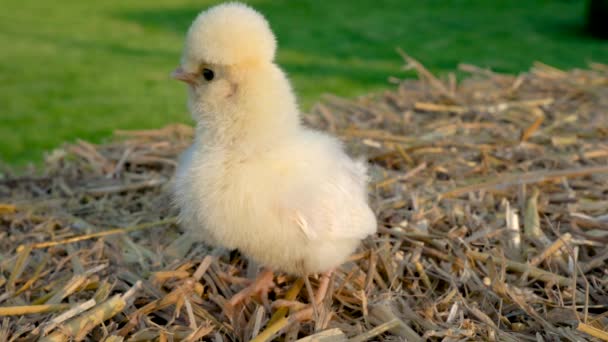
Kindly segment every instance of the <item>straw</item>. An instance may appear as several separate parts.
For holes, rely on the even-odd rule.
[[[159,129],[120,132],[102,145],[79,141],[49,153],[41,170],[5,171],[0,182],[0,317],[0,340],[164,341],[177,340],[252,341],[350,339],[357,341],[412,340],[478,341],[607,340],[606,275],[608,271],[608,129],[605,116],[608,111],[608,66],[595,63],[588,69],[562,70],[537,62],[530,71],[511,76],[470,65],[460,65],[459,77],[434,75],[419,61],[401,50],[405,65],[420,78],[395,80],[395,88],[349,100],[329,95],[301,118],[309,126],[338,135],[351,155],[369,162],[369,202],[378,220],[378,233],[365,240],[355,254],[334,271],[326,300],[315,315],[303,291],[303,279],[277,272],[267,302],[253,298],[230,312],[226,306],[231,297],[249,283],[246,273],[252,262],[238,252],[211,248],[195,230],[187,234],[178,221],[169,190],[180,153],[192,143],[193,128],[178,124]],[[320,283],[312,279],[311,286],[314,291]]]

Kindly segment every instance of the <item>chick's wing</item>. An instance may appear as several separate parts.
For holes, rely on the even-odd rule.
[[[376,232],[376,219],[367,202],[365,166],[361,163],[352,161],[345,156],[337,161],[337,167],[330,173],[321,175],[310,172],[307,176],[308,180],[292,187],[287,187],[283,197],[282,208],[288,219],[301,229],[308,239],[312,240],[323,239],[347,239],[351,238],[360,239]],[[316,180],[314,176],[319,176]]]

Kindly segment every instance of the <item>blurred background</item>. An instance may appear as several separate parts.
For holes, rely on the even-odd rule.
[[[185,33],[191,22],[201,10],[220,1],[160,0],[156,1],[128,0],[80,1],[0,0],[0,162],[19,167],[29,162],[40,163],[44,152],[78,138],[102,143],[116,129],[138,129],[157,128],[172,122],[191,123],[186,108],[186,88],[168,77],[178,63]],[[259,0],[247,2],[266,15],[279,40],[278,63],[287,71],[299,96],[302,109],[307,110],[325,92],[349,97],[389,88],[388,77],[415,77],[400,70],[402,61],[394,48],[400,47],[439,75],[454,70],[459,63],[470,63],[499,72],[514,73],[525,71],[537,60],[559,68],[585,67],[588,62],[608,63],[608,42],[588,35],[585,29],[586,2],[582,0],[441,0],[281,1]]]

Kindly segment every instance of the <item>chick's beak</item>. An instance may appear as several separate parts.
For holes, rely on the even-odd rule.
[[[182,81],[191,85],[194,86],[197,84],[197,78],[195,74],[186,72],[182,67],[178,67],[173,71],[171,75],[174,79]]]

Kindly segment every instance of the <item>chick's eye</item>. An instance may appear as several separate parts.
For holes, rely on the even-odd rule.
[[[214,78],[214,72],[212,70],[205,68],[202,71],[202,76],[203,76],[205,80],[210,81]]]

